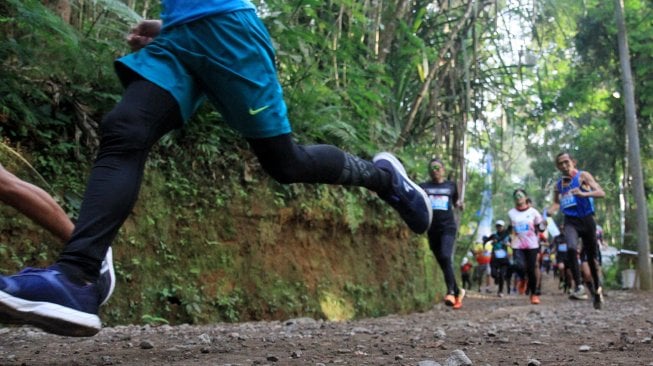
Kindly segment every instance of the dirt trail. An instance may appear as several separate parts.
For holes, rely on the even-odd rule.
[[[454,311],[439,304],[428,312],[336,323],[303,318],[283,321],[197,326],[124,326],[104,329],[95,337],[81,339],[52,336],[31,328],[0,328],[0,365],[418,365],[422,366],[447,365],[653,365],[653,314],[651,302],[653,295],[629,291],[608,291],[603,311],[594,310],[590,301],[571,301],[558,291],[551,277],[545,277],[545,288],[540,305],[530,305],[526,296],[511,296],[500,298],[493,295],[470,291],[461,310]]]

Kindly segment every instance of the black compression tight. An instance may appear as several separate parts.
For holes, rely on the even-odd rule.
[[[145,161],[153,145],[166,133],[183,125],[179,105],[171,94],[147,80],[137,79],[128,84],[122,99],[102,121],[100,131],[101,138],[99,151],[88,181],[78,220],[72,237],[65,247],[57,262],[60,268],[69,278],[84,281],[94,281],[98,276],[102,260],[120,228],[133,208],[137,199],[143,175]],[[391,185],[389,173],[375,167],[371,162],[358,158],[330,145],[314,145],[304,146],[295,143],[289,134],[274,137],[248,140],[264,170],[281,183],[322,183],[361,186],[377,192],[384,192]]]
[[[537,271],[539,271],[537,264],[537,259],[539,252],[539,248],[533,249],[516,249],[516,256],[520,257],[517,262],[520,267],[526,274],[528,281],[528,290],[531,295],[540,295],[537,280]]]
[[[455,243],[456,231],[446,231],[442,232],[436,231],[429,231],[428,236],[430,248],[434,255],[442,271],[447,289],[447,294],[459,295],[459,289],[456,282],[453,267],[453,254]]]

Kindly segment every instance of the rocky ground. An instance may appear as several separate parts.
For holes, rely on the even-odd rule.
[[[0,365],[420,365],[653,365],[653,314],[651,302],[653,295],[634,291],[607,291],[603,310],[594,310],[590,301],[571,301],[558,291],[552,279],[547,277],[541,305],[530,305],[526,296],[499,297],[470,290],[461,310],[454,311],[439,304],[428,312],[343,322],[331,322],[302,318],[283,321],[197,326],[124,326],[104,329],[93,338],[71,338],[49,335],[32,328],[0,328]]]

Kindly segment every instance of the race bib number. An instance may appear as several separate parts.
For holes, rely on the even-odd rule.
[[[560,203],[561,207],[566,208],[568,208],[576,206],[576,198],[573,194],[569,193],[567,193],[560,196]]]
[[[494,254],[495,258],[500,259],[506,258],[507,257],[507,253],[505,249],[499,249],[494,252]]]
[[[530,225],[527,223],[518,223],[514,226],[514,230],[516,234],[527,232],[530,230]]]
[[[567,244],[559,244],[558,247],[558,252],[567,252]]]
[[[433,210],[442,210],[447,211],[449,208],[449,196],[430,196],[431,204]]]

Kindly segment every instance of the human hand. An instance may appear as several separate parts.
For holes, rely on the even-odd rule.
[[[588,196],[588,192],[586,192],[578,188],[575,188],[570,190],[570,193],[575,196],[584,197]]]
[[[161,20],[143,20],[130,30],[130,32],[127,36],[126,40],[132,51],[137,51],[144,47],[152,41],[155,37],[159,35],[161,28],[162,24]]]

